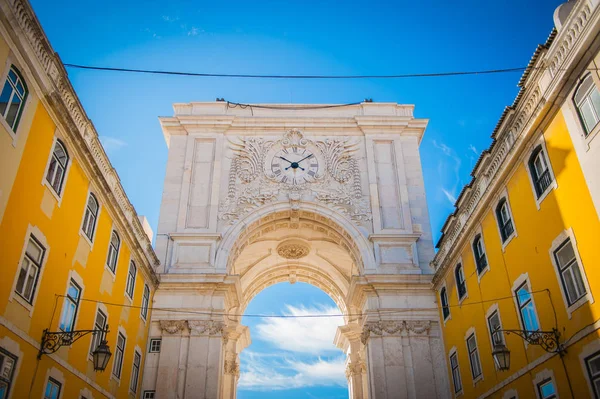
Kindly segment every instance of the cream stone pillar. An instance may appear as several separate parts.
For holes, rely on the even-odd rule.
[[[250,335],[248,327],[238,324],[233,326],[229,326],[225,329],[223,337],[224,359],[221,399],[235,399],[237,394],[237,385],[240,375],[240,360],[239,355],[250,343]]]
[[[349,396],[352,399],[368,399],[368,390],[367,369],[364,357],[364,346],[361,341],[361,327],[357,324],[350,324],[338,327],[334,343],[347,354],[346,368],[346,376],[348,380]]]
[[[184,340],[183,334],[186,332],[187,324],[185,320],[159,320],[162,337],[161,350],[158,365],[158,375],[161,377],[156,380],[156,396],[159,398],[170,399],[174,399],[182,397],[182,389],[180,389],[178,383],[181,379],[179,375],[180,365],[180,354],[182,351],[182,344]]]

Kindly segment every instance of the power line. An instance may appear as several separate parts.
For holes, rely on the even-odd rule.
[[[206,73],[175,71],[140,69],[129,68],[107,67],[67,63],[63,63],[65,67],[78,69],[104,71],[134,73],[200,77],[215,78],[213,77],[230,78],[269,79],[395,79],[418,78],[440,77],[453,76],[480,75],[519,72],[525,71],[527,67],[506,68],[470,71],[451,71],[431,73],[398,74],[386,75],[298,75],[242,74]]]

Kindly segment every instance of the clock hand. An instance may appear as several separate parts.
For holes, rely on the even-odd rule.
[[[298,165],[297,164],[297,168],[299,168],[303,171],[305,170],[304,168]],[[287,170],[292,167],[293,167],[293,162],[292,165],[289,166],[284,169]]]
[[[296,162],[299,163],[308,158],[312,157],[314,155],[312,154],[309,155],[305,157],[299,161]]]
[[[279,158],[286,161],[291,164],[292,164],[292,162],[280,156],[278,156]]]

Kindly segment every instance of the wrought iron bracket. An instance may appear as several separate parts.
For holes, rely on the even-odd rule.
[[[91,333],[98,333],[102,334],[102,340],[108,332],[108,325],[105,329],[83,330],[78,330],[65,332],[65,331],[52,332],[47,329],[43,331],[42,339],[37,358],[40,359],[43,354],[48,354],[55,353],[60,347],[69,346],[81,338]]]
[[[541,346],[546,352],[553,353],[557,353],[561,356],[566,355],[566,350],[559,340],[560,338],[560,332],[554,327],[551,331],[539,331],[517,330],[510,330],[498,329],[493,333],[502,332],[507,333],[507,335],[514,334],[520,337],[528,343],[532,345]]]

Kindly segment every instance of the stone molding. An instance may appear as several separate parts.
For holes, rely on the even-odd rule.
[[[159,323],[161,331],[165,332],[172,335],[177,334],[185,330],[186,326],[186,321],[184,320],[160,320]]]
[[[240,376],[240,370],[239,363],[238,363],[234,360],[225,360],[224,363],[224,373],[238,377]]]
[[[190,329],[191,335],[198,335],[219,336],[223,335],[224,328],[225,326],[223,322],[211,320],[188,320],[187,322]]]
[[[435,276],[433,282],[434,286],[441,280],[449,263],[448,262],[461,247],[458,243],[475,222],[472,216],[477,213],[485,206],[490,195],[494,195],[502,172],[513,166],[512,160],[519,154],[518,149],[524,146],[531,130],[532,124],[542,116],[546,109],[545,104],[559,94],[560,84],[570,71],[563,65],[570,60],[576,52],[581,50],[582,36],[588,33],[598,18],[598,5],[588,0],[583,0],[577,2],[570,14],[569,20],[557,34],[554,30],[545,45],[538,47],[519,83],[521,89],[513,104],[505,110],[493,134],[494,141],[489,149],[483,151],[472,173],[473,179],[463,190],[459,196],[455,205],[455,210],[447,219],[442,230],[442,236],[439,242],[439,250],[431,263]]]
[[[71,137],[80,142],[89,155],[87,159],[96,172],[103,187],[107,189],[120,219],[124,220],[127,224],[126,231],[131,231],[134,239],[147,261],[144,265],[158,266],[160,261],[154,252],[150,241],[143,229],[135,210],[128,198],[121,184],[118,176],[101,144],[94,126],[87,116],[84,109],[72,87],[64,66],[52,48],[37,19],[31,7],[26,0],[10,0],[5,2],[28,43],[19,43],[25,46],[29,45],[22,54],[32,54],[36,58],[30,60],[29,67],[40,75],[38,82],[42,90],[40,97],[45,100],[58,115],[64,118],[64,122],[59,124]],[[152,282],[157,286],[158,280],[152,267],[146,267]],[[14,31],[18,33],[20,29],[13,27]]]
[[[413,335],[427,335],[431,327],[431,321],[427,320],[410,320],[406,321],[402,320],[381,320],[383,321],[371,322],[367,322],[363,327],[361,335],[361,341],[363,345],[366,345],[372,334],[381,337],[399,335],[403,332]]]

